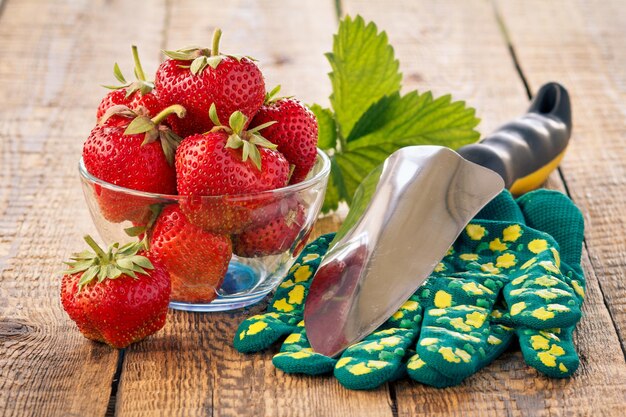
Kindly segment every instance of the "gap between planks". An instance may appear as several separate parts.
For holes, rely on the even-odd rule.
[[[1,19],[5,8],[5,6],[7,2],[7,0],[0,0],[0,17]]]
[[[104,417],[114,417],[116,408],[117,400],[117,394],[119,387],[120,381],[122,376],[123,366],[125,355],[126,349],[119,349],[118,352],[118,359],[116,369],[112,379],[111,386],[111,390],[108,404],[106,412]]]

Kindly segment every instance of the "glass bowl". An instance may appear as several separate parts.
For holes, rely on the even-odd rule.
[[[173,287],[170,308],[191,311],[223,311],[237,309],[259,301],[279,284],[306,242],[323,203],[330,170],[330,161],[324,152],[318,150],[316,162],[308,176],[303,182],[274,190],[251,194],[196,197],[157,194],[133,190],[106,182],[92,176],[86,169],[82,159],[78,165],[83,191],[91,216],[99,234],[108,245],[117,241],[121,244],[143,238],[145,228],[159,222],[160,213],[182,212],[188,222],[208,233],[221,236],[222,241],[238,242],[232,244],[233,253],[228,264],[211,269],[227,272],[216,272],[220,279],[214,282],[178,277],[176,271],[169,270]],[[279,233],[267,234],[277,222],[281,224]],[[258,239],[263,233],[272,237],[260,245]]]

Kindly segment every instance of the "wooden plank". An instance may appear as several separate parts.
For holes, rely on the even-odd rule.
[[[81,247],[81,234],[94,231],[81,193],[76,169],[83,141],[94,123],[96,103],[105,92],[97,84],[110,81],[113,60],[122,56],[130,58],[129,43],[132,38],[148,44],[159,37],[160,18],[156,2],[144,21],[134,19],[144,8],[121,1],[100,3],[67,1],[54,3],[34,0],[4,1],[0,25],[0,185],[0,416],[103,416],[106,410],[118,356],[117,351],[84,339],[63,311],[59,301],[59,272],[63,267],[60,261]]]
[[[585,236],[591,262],[598,276],[602,293],[620,337],[622,348],[626,353],[626,217],[626,151],[623,146],[626,135],[626,41],[626,15],[622,2],[532,2],[501,2],[500,7],[513,43],[522,62],[524,71],[531,85],[537,85],[550,79],[559,79],[570,89],[573,103],[575,126],[573,141],[562,165],[562,172],[572,197],[584,212],[587,225]],[[533,15],[525,21],[516,17],[521,16]]]
[[[118,393],[116,416],[180,415],[253,416],[338,415],[383,416],[392,414],[389,395],[386,388],[371,392],[348,392],[331,378],[308,378],[286,375],[274,368],[270,361],[278,346],[270,352],[253,355],[241,355],[232,348],[232,339],[239,323],[253,313],[262,311],[265,306],[256,306],[251,311],[217,314],[172,313],[164,331],[143,343],[127,350]],[[223,28],[222,51],[249,54],[258,59],[269,86],[281,83],[285,94],[293,94],[307,102],[326,102],[331,88],[326,74],[329,69],[322,54],[330,48],[336,23],[333,2],[303,1],[282,2],[274,1],[250,1],[231,3],[197,1],[171,3],[166,47],[173,48],[195,43],[207,44],[215,24]],[[318,230],[326,232],[334,229],[337,224],[327,220]]]
[[[388,32],[391,42],[395,45],[408,88],[431,88],[439,94],[451,91],[477,108],[477,114],[485,120],[483,132],[488,132],[504,121],[521,113],[527,105],[526,93],[514,66],[490,5],[481,1],[396,2],[393,9],[384,4],[362,1],[344,1],[344,9],[351,14],[361,13],[366,19],[372,19]],[[470,378],[459,387],[443,390],[438,390],[407,381],[398,382],[395,386],[398,416],[426,414],[438,416],[527,415],[594,414],[589,410],[599,410],[598,415],[616,414],[622,408],[626,367],[619,351],[619,342],[612,326],[609,314],[603,302],[595,271],[585,252],[584,262],[589,288],[584,307],[585,317],[579,326],[576,337],[581,359],[581,368],[575,376],[568,380],[552,380],[544,377],[525,365],[519,352],[509,351],[487,369]],[[523,13],[516,13],[513,17],[527,23],[528,19],[537,17],[530,7]],[[554,174],[548,185],[552,188],[564,189],[558,174]]]

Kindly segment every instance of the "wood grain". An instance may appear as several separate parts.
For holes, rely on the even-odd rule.
[[[262,311],[265,306],[256,306],[250,311],[219,314],[200,314],[173,312],[163,332],[127,350],[117,397],[116,416],[182,415],[187,416],[289,416],[306,415],[317,416],[338,415],[383,416],[392,414],[389,395],[385,387],[373,392],[348,392],[332,378],[308,378],[283,374],[270,363],[278,345],[273,351],[252,355],[243,355],[232,349],[232,339],[239,323],[253,313]],[[282,84],[286,94],[294,94],[305,101],[326,103],[330,86],[326,73],[329,69],[323,54],[331,45],[336,23],[332,2],[302,1],[286,3],[275,1],[255,1],[217,2],[190,1],[183,3],[171,3],[166,45],[173,48],[195,43],[206,43],[215,26],[219,24],[223,31],[221,50],[249,54],[257,58],[266,78],[267,85]],[[326,232],[335,229],[336,223],[327,220],[316,230]],[[299,13],[292,13],[296,6]]]
[[[237,0],[232,2],[159,0],[144,4],[114,0],[86,1],[0,0],[0,327],[0,416],[105,416],[119,353],[83,339],[62,310],[58,298],[60,260],[81,247],[80,235],[94,231],[80,192],[76,169],[82,143],[94,122],[95,108],[103,93],[96,85],[112,82],[111,65],[117,60],[126,74],[131,75],[130,43],[138,43],[146,71],[152,74],[161,57],[158,49],[208,43],[214,26],[223,28],[222,50],[248,53],[258,59],[268,86],[283,84],[283,93],[326,105],[330,87],[323,53],[330,48],[336,25],[334,1]],[[520,353],[512,349],[486,369],[456,388],[437,390],[404,380],[370,392],[347,391],[330,377],[311,378],[286,375],[272,367],[271,358],[278,348],[257,355],[240,355],[230,344],[238,323],[251,314],[264,310],[264,304],[238,312],[211,315],[173,312],[164,331],[126,350],[116,401],[116,416],[260,416],[309,416],[508,415],[623,415],[626,404],[626,365],[624,357],[626,324],[626,239],[625,154],[620,145],[626,136],[626,12],[620,1],[497,2],[524,73],[533,88],[548,80],[561,80],[572,93],[576,124],[573,142],[559,174],[552,175],[548,186],[568,192],[582,209],[587,222],[586,249],[582,256],[588,284],[583,318],[575,335],[581,358],[581,369],[569,380],[550,380],[525,365]],[[368,2],[364,0],[345,0],[340,4],[345,12],[371,19],[388,32],[405,75],[404,89],[431,89],[437,95],[449,92],[477,109],[483,134],[523,112],[527,104],[524,86],[516,71],[490,2],[478,0]],[[318,220],[315,235],[337,229],[338,216]]]
[[[455,2],[397,2],[391,10],[383,4],[364,1],[344,1],[346,13],[360,13],[366,18],[373,19],[388,32],[390,40],[395,46],[405,77],[410,76],[405,87],[432,88],[437,92],[453,91],[477,109],[477,113],[490,128],[482,131],[487,132],[508,119],[522,113],[527,105],[526,93],[522,82],[515,69],[493,11],[489,3],[481,1]],[[625,403],[626,366],[619,348],[619,342],[599,289],[596,273],[585,253],[584,264],[589,284],[589,291],[584,305],[585,317],[579,325],[576,338],[582,362],[579,372],[570,380],[552,380],[541,375],[524,364],[520,352],[510,351],[485,370],[465,381],[461,386],[444,390],[438,390],[407,381],[398,382],[395,387],[398,415],[428,414],[437,416],[528,415],[592,414],[591,410],[598,410],[600,415],[618,415]],[[529,10],[514,16],[520,24],[536,17],[536,13]],[[553,174],[549,186],[564,190],[558,174]],[[420,75],[411,80],[411,73]]]
[[[0,416],[104,416],[119,353],[103,345],[90,342],[83,338],[61,308],[59,296],[61,261],[78,248],[82,250],[81,235],[93,231],[78,183],[77,165],[82,145],[95,121],[95,109],[99,98],[106,92],[97,85],[111,80],[112,61],[122,55],[130,58],[130,38],[149,43],[155,32],[151,19],[157,19],[156,36],[160,16],[148,12],[146,24],[133,22],[140,8],[121,1],[101,2],[5,0],[0,21],[0,169]]]
[[[585,237],[592,265],[598,276],[603,296],[619,335],[626,357],[626,229],[626,151],[624,147],[626,136],[626,94],[624,68],[626,61],[626,39],[623,33],[626,26],[626,16],[622,2],[538,2],[501,2],[499,5],[518,55],[523,63],[524,72],[531,85],[537,85],[551,79],[559,79],[569,88],[572,98],[575,124],[573,140],[567,155],[562,164],[562,172],[571,196],[584,212],[587,227]],[[523,23],[517,16],[531,14],[535,17]]]

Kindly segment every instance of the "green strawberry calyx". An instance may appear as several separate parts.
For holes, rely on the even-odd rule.
[[[133,237],[139,237],[143,234],[152,229],[163,208],[163,204],[158,203],[149,205],[150,212],[150,216],[147,223],[145,225],[141,225],[129,227],[124,229],[124,231],[128,236]],[[148,247],[147,241],[145,246]]]
[[[144,140],[142,146],[159,140],[161,144],[164,154],[169,165],[173,167],[175,156],[175,152],[180,143],[182,138],[172,131],[170,127],[162,123],[167,117],[173,114],[180,118],[186,117],[186,109],[180,105],[176,104],[164,109],[151,119],[147,110],[141,106],[134,110],[124,105],[119,105],[111,106],[104,114],[100,120],[100,124],[104,124],[108,119],[114,115],[124,116],[133,119],[124,131],[124,135],[131,135],[145,133]]]
[[[219,50],[219,44],[222,33],[221,29],[216,28],[213,34],[212,45],[211,49],[194,46],[187,47],[176,50],[162,50],[163,54],[174,60],[181,61],[191,61],[190,65],[178,65],[182,68],[189,68],[193,75],[198,75],[202,73],[207,66],[215,70],[225,57],[235,58],[239,63],[243,57],[254,61],[254,59],[248,56],[229,54],[222,54]]]
[[[264,104],[269,105],[281,100],[286,99],[290,99],[294,97],[292,96],[278,96],[279,91],[280,93],[281,85],[276,85],[271,91],[267,92],[266,93],[265,97]]]
[[[97,279],[97,283],[101,283],[106,279],[117,279],[124,274],[138,280],[137,274],[150,275],[146,270],[153,270],[154,266],[148,258],[137,253],[146,249],[144,241],[133,242],[120,246],[118,242],[109,246],[106,252],[97,244],[91,236],[87,235],[83,238],[93,250],[93,252],[88,250],[72,254],[70,262],[63,262],[70,268],[62,273],[71,275],[82,273],[78,285],[78,291],[80,292],[84,286]]]
[[[214,125],[210,132],[225,131],[229,136],[225,147],[235,149],[242,148],[242,159],[245,163],[249,158],[256,167],[261,171],[261,157],[258,146],[274,150],[278,147],[260,134],[261,130],[278,122],[272,121],[260,125],[248,130],[243,130],[247,124],[248,119],[242,112],[238,111],[233,112],[229,119],[229,126],[223,125],[218,118],[216,106],[213,102],[209,111],[209,116]]]
[[[151,93],[155,86],[153,82],[147,80],[139,58],[137,46],[132,44],[132,51],[134,63],[135,63],[134,72],[136,80],[132,82],[128,82],[123,75],[117,63],[114,64],[113,72],[115,77],[121,84],[117,86],[109,85],[103,85],[103,87],[113,90],[126,89],[126,98],[128,98],[138,90],[142,96]]]

